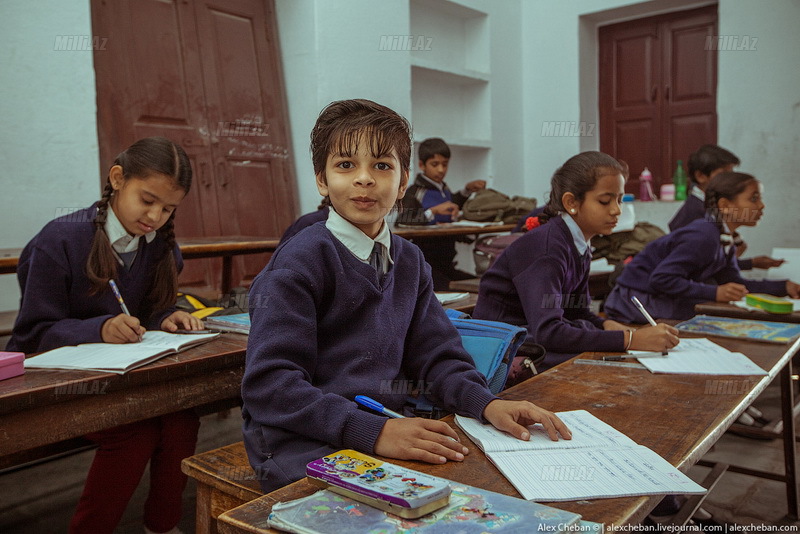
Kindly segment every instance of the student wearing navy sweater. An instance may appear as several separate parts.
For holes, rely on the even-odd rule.
[[[311,149],[318,190],[333,203],[327,220],[308,227],[280,246],[251,286],[250,302],[265,302],[265,306],[250,307],[251,323],[242,389],[244,442],[251,464],[260,473],[262,490],[270,491],[304,477],[307,463],[337,450],[351,448],[370,454],[435,463],[461,460],[468,451],[445,422],[421,418],[389,419],[359,406],[353,399],[358,394],[369,395],[393,410],[402,412],[406,394],[391,393],[393,384],[406,380],[425,385],[426,394],[443,408],[490,423],[524,440],[530,436],[524,426],[541,421],[554,441],[558,433],[569,440],[569,431],[555,415],[527,402],[497,400],[463,348],[459,336],[433,293],[430,271],[419,249],[408,241],[392,235],[384,218],[406,191],[410,161],[411,135],[407,121],[390,109],[365,99],[333,102],[322,111],[312,132]]]
[[[190,188],[192,174],[189,160],[181,147],[164,138],[144,138],[119,155],[111,168],[101,200],[88,208],[60,217],[47,224],[27,245],[21,255],[17,274],[22,292],[20,311],[7,349],[29,353],[84,343],[136,343],[147,329],[202,329],[200,320],[174,308],[177,288],[177,274],[183,263],[174,239],[173,224],[175,210]],[[181,496],[187,480],[179,468],[182,459],[193,454],[199,423],[194,412],[184,411],[101,431],[86,436],[99,445],[69,529],[71,533],[113,533],[149,461],[152,481],[144,512],[145,532],[176,532],[181,513]],[[131,314],[120,313],[120,306],[109,286],[109,280],[114,278]]]
[[[538,217],[540,225],[530,230],[507,247],[481,279],[478,301],[473,314],[474,318],[500,321],[528,327],[528,341],[543,345],[548,352],[538,370],[545,370],[581,352],[588,351],[624,352],[628,349],[662,350],[678,344],[677,331],[666,324],[634,330],[615,321],[602,319],[589,310],[588,280],[591,257],[590,239],[595,235],[612,233],[621,212],[620,204],[624,188],[624,168],[617,160],[601,152],[584,152],[569,159],[553,175],[548,203]]]
[[[719,173],[732,171],[734,167],[740,164],[739,158],[731,152],[717,145],[703,145],[698,150],[691,154],[688,160],[688,175],[691,185],[690,194],[681,207],[669,222],[670,231],[674,231],[687,225],[693,221],[705,218],[706,214],[705,201],[705,191],[711,179]],[[739,270],[750,270],[754,268],[766,269],[780,266],[784,260],[777,260],[767,256],[760,256],[753,258],[738,258]],[[746,244],[736,232],[733,236],[737,251],[737,257],[741,256],[747,248]]]
[[[611,317],[624,321],[638,323],[643,322],[641,315],[629,299],[636,295],[652,316],[667,319],[688,319],[695,315],[693,306],[704,301],[730,302],[741,299],[751,291],[798,298],[798,284],[787,280],[775,281],[756,281],[743,279],[738,268],[732,234],[741,226],[755,226],[763,213],[764,206],[761,195],[761,185],[752,175],[734,172],[722,172],[711,179],[705,192],[705,204],[708,215],[650,243],[626,266],[605,302],[605,311]]]

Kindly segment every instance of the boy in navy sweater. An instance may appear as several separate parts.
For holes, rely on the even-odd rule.
[[[405,395],[391,393],[398,379],[424,385],[428,397],[446,409],[485,421],[522,439],[528,439],[527,424],[542,422],[552,439],[571,437],[569,431],[555,415],[526,401],[509,402],[495,398],[463,348],[458,335],[433,293],[429,268],[416,245],[391,234],[383,218],[406,191],[410,159],[410,128],[406,120],[390,109],[365,99],[334,102],[323,110],[313,130],[311,148],[318,190],[333,203],[327,221],[309,226],[279,247],[264,270],[254,280],[250,294],[252,320],[242,387],[244,440],[251,464],[261,475],[262,490],[270,491],[304,477],[306,463],[340,449],[351,448],[370,454],[435,463],[461,460],[468,451],[445,422],[419,418],[390,419],[359,407],[353,400],[357,394],[369,395],[394,411],[403,411]]]

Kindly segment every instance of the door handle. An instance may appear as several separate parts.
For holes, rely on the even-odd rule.
[[[670,98],[670,87],[668,84],[665,88],[665,98],[668,102]]]
[[[658,94],[658,87],[656,86],[652,86],[651,93],[651,103],[652,103],[656,102]]]
[[[208,179],[207,168],[207,161],[200,161],[200,181],[201,185],[207,188],[211,185],[211,181]]]
[[[218,179],[220,186],[225,187],[228,185],[228,179],[227,175],[224,161],[217,162],[217,173]]]

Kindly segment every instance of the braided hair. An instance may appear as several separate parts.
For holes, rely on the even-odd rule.
[[[153,174],[161,174],[171,177],[179,187],[188,193],[191,186],[192,172],[190,161],[182,147],[163,137],[149,137],[139,140],[117,156],[113,165],[120,165],[125,180],[133,178],[144,179]],[[108,289],[108,281],[116,276],[118,263],[105,229],[109,205],[114,193],[110,178],[108,178],[97,206],[97,214],[93,222],[95,227],[93,242],[86,266],[87,275],[92,285],[92,293],[98,293]],[[164,252],[156,265],[153,285],[147,298],[150,311],[162,310],[174,305],[177,293],[177,269],[174,253],[176,245],[174,231],[175,210],[164,225],[156,233],[166,244]]]
[[[729,171],[720,173],[714,176],[709,183],[705,192],[705,207],[706,211],[712,218],[721,234],[724,233],[723,223],[725,222],[724,217],[719,208],[719,201],[724,198],[730,200],[732,200],[744,191],[751,182],[758,182],[756,178],[749,174],[738,172]]]
[[[543,212],[538,216],[541,223],[546,223],[549,219],[557,216],[562,212],[566,211],[562,202],[563,195],[568,192],[572,193],[578,201],[582,201],[587,193],[593,189],[601,177],[611,174],[621,174],[627,178],[627,165],[604,153],[596,151],[590,151],[577,154],[566,161],[553,175],[551,179],[551,190]]]

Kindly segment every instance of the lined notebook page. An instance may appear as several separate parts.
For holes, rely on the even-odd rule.
[[[637,361],[654,373],[685,374],[729,375],[763,376],[769,374],[753,362],[744,354],[732,352],[705,338],[683,338],[675,348],[671,349],[666,357],[654,357],[642,358]],[[630,351],[633,355],[638,351]]]

